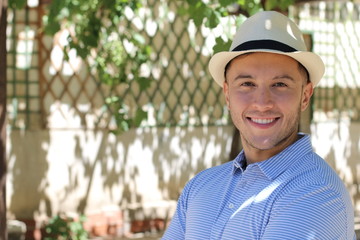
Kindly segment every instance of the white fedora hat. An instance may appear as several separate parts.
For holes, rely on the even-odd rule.
[[[209,71],[216,82],[222,87],[225,79],[224,71],[227,64],[234,58],[245,53],[254,52],[266,52],[286,55],[293,58],[302,64],[307,69],[311,81],[314,87],[316,86],[324,74],[325,68],[323,61],[319,56],[312,52],[307,51],[303,36],[297,25],[287,17],[279,12],[271,11],[262,11],[248,18],[238,29],[229,51],[216,53],[211,57],[209,64]]]

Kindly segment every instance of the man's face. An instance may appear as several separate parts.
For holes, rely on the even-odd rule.
[[[226,81],[224,84],[224,91],[227,105],[230,111],[233,122],[240,132],[243,146],[258,150],[273,150],[279,152],[295,141],[297,135],[300,113],[306,109],[313,91],[312,84],[306,82],[305,76],[300,72],[298,62],[290,57],[278,54],[266,53],[251,53],[253,54],[239,56],[231,61],[226,73]]]

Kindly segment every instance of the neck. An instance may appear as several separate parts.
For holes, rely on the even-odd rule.
[[[269,149],[263,149],[257,148],[246,142],[246,140],[241,137],[242,142],[245,155],[247,163],[247,165],[258,162],[261,162],[266,160],[276,155],[281,152],[286,148],[291,145],[298,140],[298,136],[296,131],[296,134],[293,134],[290,136]]]

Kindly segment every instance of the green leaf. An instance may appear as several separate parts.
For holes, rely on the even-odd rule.
[[[197,5],[203,1],[200,0],[187,0],[187,2],[188,4],[193,6]]]
[[[289,6],[295,3],[295,0],[282,0],[281,2],[280,9],[284,11],[285,10],[289,8]]]
[[[212,11],[210,15],[209,17],[208,15],[208,20],[205,25],[210,28],[215,28],[220,22],[220,14],[218,12]]]
[[[120,120],[119,128],[120,126],[120,130],[125,131],[129,131],[130,127],[130,121],[128,120],[122,120],[121,122]]]
[[[60,31],[61,27],[59,22],[52,21],[47,23],[44,30],[45,34],[53,36],[58,32]]]
[[[65,61],[69,61],[70,59],[69,54],[67,54],[71,51],[69,51],[69,47],[67,46],[65,46],[63,50],[64,55],[64,59]]]
[[[140,88],[140,91],[143,91],[147,89],[151,86],[152,80],[148,78],[142,77],[140,77],[136,79],[137,82]]]
[[[83,40],[84,45],[86,45],[90,47],[96,47],[98,44],[98,38],[94,35],[88,32],[87,31],[86,36],[85,34],[82,38],[82,42]]]
[[[9,5],[11,8],[22,9],[26,6],[27,0],[9,0]]]
[[[211,15],[211,9],[205,5],[202,1],[195,1],[193,6],[191,6],[186,10],[188,10],[189,18],[193,20],[195,25],[198,27],[202,24],[204,19]]]
[[[147,112],[142,110],[141,108],[138,108],[136,112],[136,114],[134,120],[134,125],[137,127],[139,127],[143,120],[147,119]]]
[[[103,0],[103,4],[106,9],[111,9],[111,7],[114,7],[116,3],[115,4],[115,0]]]
[[[193,18],[192,18],[194,22],[194,23],[197,27],[201,26],[202,22],[203,22],[204,16],[203,16],[200,14],[193,16]]]
[[[86,58],[89,54],[89,50],[87,48],[78,46],[75,48],[78,55],[79,56],[83,59],[87,59]]]
[[[185,6],[180,6],[177,11],[177,13],[181,16],[187,15],[189,12],[188,8],[184,7]]]
[[[265,10],[273,10],[277,8],[280,8],[281,10],[285,10],[296,1],[294,0],[267,0],[265,3]]]
[[[227,51],[229,50],[231,45],[231,41],[230,40],[226,42],[220,37],[217,37],[216,39],[216,43],[213,48],[214,53],[215,53],[223,51]]]
[[[268,0],[266,1],[265,2],[265,10],[271,10],[275,8],[279,2],[278,0]]]
[[[246,0],[237,0],[237,4],[241,5],[239,6],[244,6],[246,2]]]
[[[120,98],[116,96],[110,96],[112,97],[107,97],[105,100],[106,103],[109,104],[115,103],[120,101]]]
[[[234,0],[219,0],[220,5],[224,7],[226,7],[234,3],[236,3],[236,1]]]
[[[141,44],[141,45],[145,44],[145,39],[141,34],[135,33],[133,36],[133,41],[134,39],[137,44]]]

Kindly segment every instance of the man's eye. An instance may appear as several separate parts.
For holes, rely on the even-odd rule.
[[[285,87],[288,85],[282,82],[277,82],[279,83],[275,83],[274,86],[277,87]]]
[[[243,86],[248,87],[252,86],[256,86],[251,82],[244,82],[240,85]]]

